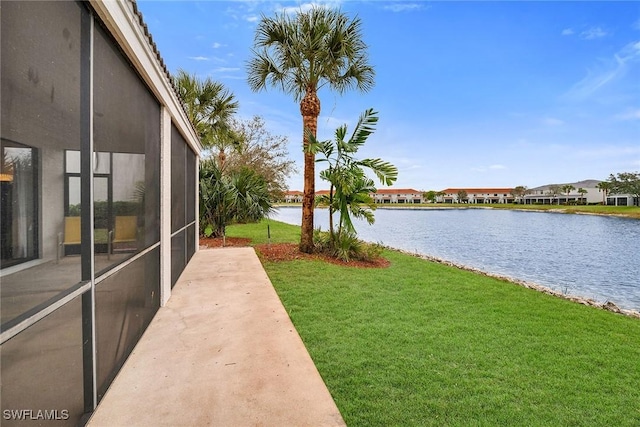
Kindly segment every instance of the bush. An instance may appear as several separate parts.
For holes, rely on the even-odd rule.
[[[358,239],[355,233],[342,232],[341,234],[335,235],[333,239],[330,233],[317,229],[314,234],[314,240],[316,252],[325,254],[346,262],[353,260],[372,262],[380,257],[383,249],[382,245],[368,243]]]
[[[208,160],[201,163],[200,170],[200,220],[201,234],[210,237],[220,237],[224,235],[226,226],[233,223],[257,222],[266,216],[273,209],[265,179],[249,168],[243,168],[224,174],[213,160]]]

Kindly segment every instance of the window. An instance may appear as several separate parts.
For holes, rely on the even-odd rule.
[[[89,13],[82,5],[74,2],[3,2],[0,17],[1,43],[0,55],[1,105],[1,185],[2,199],[0,209],[2,285],[0,291],[2,329],[6,330],[34,307],[63,295],[81,281],[80,264],[77,256],[59,263],[60,240],[64,235],[64,151],[80,149],[80,110],[81,51],[80,46],[82,19]],[[59,38],[54,39],[51,34],[58,34]]]
[[[100,271],[124,260],[158,242],[160,237],[159,227],[160,108],[158,103],[111,38],[101,26],[96,26],[94,37],[94,152],[92,157],[94,173],[94,235],[96,270]],[[109,254],[106,258],[101,254]]]
[[[171,141],[172,150],[171,157],[172,182],[171,187],[171,227],[172,237],[171,241],[172,255],[171,279],[172,287],[176,283],[187,263],[195,251],[195,191],[196,155],[189,148],[176,126],[172,124]]]
[[[0,209],[1,251],[1,264],[3,268],[30,260],[38,257],[38,208],[37,167],[38,160],[37,149],[3,139],[1,144],[0,173],[0,192],[1,196]]]

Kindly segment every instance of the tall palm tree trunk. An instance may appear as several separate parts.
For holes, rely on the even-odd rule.
[[[224,152],[224,148],[221,147],[218,156],[218,165],[221,171],[224,170],[224,166],[226,159],[226,153]]]
[[[333,245],[335,242],[334,226],[333,217],[334,212],[333,203],[333,197],[334,187],[333,182],[330,186],[329,195],[329,229],[330,239]]]
[[[300,104],[300,111],[303,118],[303,137],[304,157],[304,184],[302,208],[300,251],[304,253],[312,253],[314,249],[313,237],[314,223],[315,178],[315,154],[307,152],[306,148],[309,144],[308,133],[315,137],[317,134],[317,122],[320,111],[320,101],[317,95],[316,87],[309,85],[306,90],[305,95]]]

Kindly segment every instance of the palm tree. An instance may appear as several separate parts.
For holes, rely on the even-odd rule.
[[[577,189],[577,191],[581,196],[581,200],[582,198],[585,205],[586,203],[586,201],[584,197],[588,192],[589,191],[585,189],[581,187]]]
[[[550,197],[553,199],[557,198],[557,202],[558,206],[560,204],[560,200],[557,196],[561,191],[561,189],[559,185],[550,185],[546,195],[552,196]],[[553,204],[553,200],[552,199],[551,204]]]
[[[321,178],[330,183],[330,189],[325,201],[329,208],[329,231],[332,242],[341,236],[343,229],[348,233],[356,233],[351,217],[365,219],[372,225],[374,221],[372,210],[376,208],[374,199],[369,195],[376,192],[374,181],[366,177],[363,168],[371,170],[383,185],[392,185],[397,179],[398,171],[395,166],[378,158],[358,160],[354,156],[374,131],[378,118],[377,113],[372,109],[367,109],[360,117],[351,137],[346,141],[347,126],[343,125],[335,131],[335,141],[329,141],[318,142],[314,136],[310,136],[308,150],[323,155],[317,162],[328,162],[328,168],[320,173]],[[336,211],[340,213],[338,234],[334,233],[333,220],[333,215]]]
[[[239,138],[231,126],[231,119],[238,109],[238,103],[233,95],[223,85],[208,78],[201,80],[194,74],[189,74],[181,68],[173,78],[179,95],[183,102],[189,119],[194,126],[202,143],[205,148],[211,148],[216,147],[219,151],[218,159],[220,168],[223,169],[226,157],[225,148],[236,147],[240,144]]]
[[[603,194],[603,204],[606,205],[608,204],[608,196],[610,192],[612,189],[612,183],[609,181],[600,181],[596,186]]]
[[[570,193],[576,188],[572,185],[570,184],[566,184],[561,187],[562,192],[567,194],[566,202],[567,206],[569,203],[569,197]]]
[[[281,12],[272,18],[263,16],[257,28],[254,42],[253,57],[248,64],[248,82],[253,91],[265,90],[268,86],[278,87],[286,93],[293,95],[295,100],[300,103],[300,110],[303,120],[303,148],[309,145],[309,136],[316,136],[318,118],[320,111],[319,89],[327,87],[341,94],[354,87],[364,93],[373,87],[375,73],[367,58],[367,45],[362,41],[360,18],[349,21],[348,17],[339,11],[316,6],[306,12],[300,11],[293,17]],[[308,253],[313,252],[313,215],[315,188],[315,155],[311,151],[304,149],[304,191],[302,213],[300,251]]]

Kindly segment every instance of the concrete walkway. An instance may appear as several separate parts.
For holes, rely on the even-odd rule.
[[[161,308],[99,405],[88,425],[92,427],[137,426],[345,426],[344,422],[337,408],[252,248],[204,249],[196,253],[180,278],[167,305]]]

